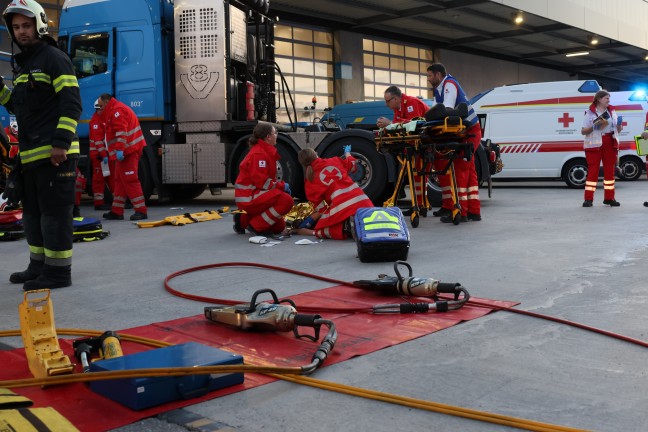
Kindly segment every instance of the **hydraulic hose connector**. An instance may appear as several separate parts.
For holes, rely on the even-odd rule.
[[[418,297],[430,297],[436,300],[439,293],[454,294],[454,301],[437,301],[433,303],[410,303],[377,305],[372,308],[375,313],[421,313],[431,311],[444,312],[462,307],[470,297],[468,291],[458,283],[445,283],[432,278],[423,278],[413,277],[412,267],[406,261],[396,261],[394,265],[395,277],[380,274],[376,280],[361,280],[353,282],[354,286],[374,290],[378,290],[387,293]],[[399,265],[408,268],[408,276],[404,278],[399,269]],[[463,298],[459,298],[463,293]]]

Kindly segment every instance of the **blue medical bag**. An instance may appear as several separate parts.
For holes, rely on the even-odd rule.
[[[357,247],[358,257],[362,262],[378,262],[406,260],[409,252],[410,238],[406,222],[401,210],[397,207],[373,207],[369,208],[362,208],[357,211],[354,218],[354,227],[353,232]]]

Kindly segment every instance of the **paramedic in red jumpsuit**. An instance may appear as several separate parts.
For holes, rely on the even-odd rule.
[[[89,123],[89,156],[92,168],[92,190],[95,210],[110,210],[110,206],[106,205],[104,199],[105,184],[108,183],[109,191],[114,191],[114,176],[111,175],[104,177],[101,164],[103,162],[107,163],[111,172],[114,172],[115,166],[114,161],[109,161],[107,149],[105,143],[105,130],[104,121],[102,117],[103,109],[99,104],[99,98],[95,103],[95,112],[92,116]]]
[[[464,121],[467,125],[467,132],[475,154],[481,143],[482,136],[480,123],[475,112],[468,100],[467,96],[456,79],[447,73],[444,65],[440,63],[434,63],[427,68],[428,81],[433,87],[434,98],[437,103],[443,103],[446,107],[455,108],[461,103],[466,103],[468,107],[468,116]],[[457,193],[461,210],[461,221],[481,221],[481,209],[479,197],[479,187],[473,153],[470,162],[461,157],[455,158],[453,162],[457,184]],[[450,189],[450,178],[448,174],[437,176],[442,190],[442,208],[433,214],[441,217],[441,222],[452,222],[451,210],[453,206]],[[435,162],[435,169],[440,169],[446,162],[438,159]]]
[[[389,108],[393,110],[394,114],[393,122],[384,117],[380,117],[377,122],[377,126],[381,128],[385,127],[392,123],[406,123],[418,117],[424,117],[426,112],[429,110],[429,106],[419,98],[405,95],[397,86],[390,86],[385,90],[384,95],[385,102]],[[425,198],[427,190],[427,176],[414,175],[414,186],[417,191],[421,191],[417,195],[419,208],[427,208]],[[418,156],[415,162],[417,171],[423,170],[422,162]]]
[[[282,181],[276,180],[276,165],[280,157],[276,148],[277,130],[269,123],[261,122],[253,129],[253,136],[249,139],[250,150],[239,166],[239,174],[235,183],[235,201],[238,207],[247,213],[234,213],[234,231],[240,234],[244,234],[246,228],[255,235],[272,234],[281,234],[285,228],[284,216],[293,208],[293,201],[289,184]]]
[[[604,199],[602,203],[616,208],[621,204],[615,200],[615,171],[618,155],[618,133],[622,130],[623,126],[614,109],[610,104],[610,94],[604,90],[600,90],[595,94],[593,102],[585,113],[581,132],[584,136],[584,149],[588,167],[588,172],[585,187],[583,207],[592,207],[594,195],[598,181],[600,164],[603,163],[604,183]]]
[[[309,148],[301,150],[298,155],[298,160],[305,170],[305,190],[307,199],[313,204],[318,219],[313,229],[299,228],[294,232],[304,235],[313,235],[322,239],[344,240],[350,236],[350,225],[348,221],[360,208],[373,207],[372,201],[368,198],[360,187],[347,174],[356,170],[356,159],[350,155],[351,145],[344,147],[345,157],[319,158],[315,150]]]
[[[147,219],[147,209],[144,196],[138,175],[138,165],[146,143],[138,120],[134,112],[127,106],[113,97],[109,94],[102,94],[97,102],[103,113],[101,117],[104,120],[109,159],[115,160],[114,173],[114,182],[113,201],[111,210],[103,215],[105,219],[122,221],[126,199],[130,199],[135,212],[129,219],[134,221]]]

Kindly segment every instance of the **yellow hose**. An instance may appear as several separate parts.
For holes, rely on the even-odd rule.
[[[34,378],[0,381],[0,388],[14,388],[72,383],[114,379],[125,379],[137,377],[176,376],[223,373],[258,373],[294,383],[350,395],[404,406],[417,409],[441,413],[474,420],[532,431],[547,432],[584,432],[584,430],[497,414],[412,398],[325,381],[300,375],[303,370],[299,367],[285,367],[242,365],[229,365],[225,366],[211,366],[139,369],[124,371],[115,371],[53,376],[42,378]],[[127,334],[119,332],[119,337],[124,340],[156,347],[167,347],[175,344]],[[100,336],[104,331],[65,328],[57,330],[57,334],[83,336]],[[0,337],[21,336],[20,330],[0,330]]]

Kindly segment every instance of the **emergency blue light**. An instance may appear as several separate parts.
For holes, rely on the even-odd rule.
[[[632,101],[644,101],[648,100],[648,98],[645,90],[641,89],[635,91],[630,95],[629,100]]]
[[[599,84],[596,80],[587,80],[579,87],[578,91],[582,93],[594,93],[601,89],[601,88]]]

